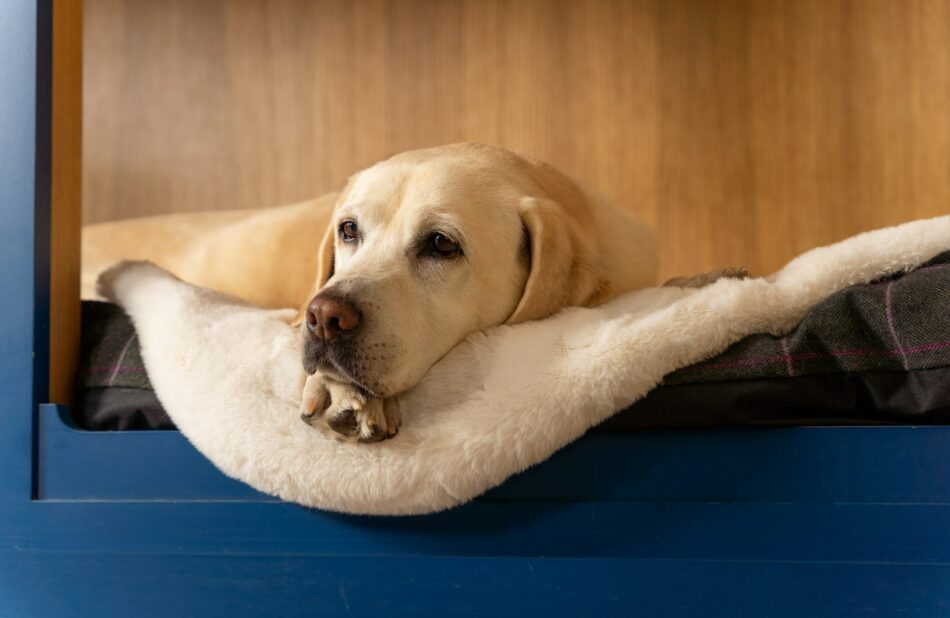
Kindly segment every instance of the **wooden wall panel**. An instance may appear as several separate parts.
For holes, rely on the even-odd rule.
[[[663,276],[702,271],[720,265],[746,264],[759,272],[772,270],[797,252],[871,228],[950,211],[950,0],[800,0],[791,2],[748,0],[457,0],[281,0],[166,0],[86,0],[84,193],[86,222],[165,212],[256,207],[291,202],[338,188],[351,172],[400,150],[464,140],[488,141],[528,152],[551,162],[646,218],[659,230]]]

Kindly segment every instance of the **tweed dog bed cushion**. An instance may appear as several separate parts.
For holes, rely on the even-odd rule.
[[[947,423],[950,419],[950,320],[945,309],[950,305],[950,252],[945,252],[915,270],[848,287],[815,305],[789,335],[754,334],[743,339],[713,358],[685,367],[665,377],[660,385],[643,398],[594,428],[600,432],[663,428],[695,428],[771,425],[906,423]],[[137,335],[128,317],[118,305],[84,300],[82,310],[83,330],[75,421],[84,428],[96,430],[176,428],[155,396],[141,357]]]
[[[602,427],[615,430],[653,428],[714,427],[742,425],[765,426],[852,424],[950,424],[950,270],[950,252],[945,252],[911,272],[894,274],[873,282],[851,286],[816,304],[789,334],[782,336],[759,334],[745,338],[713,358],[685,367],[665,377],[662,384],[626,412],[612,417]]]
[[[849,286],[918,267],[950,247],[950,217],[940,217],[865,234],[801,255],[773,276],[764,279],[722,280],[703,289],[653,288],[627,294],[596,308],[571,308],[543,321],[496,328],[470,337],[434,366],[419,385],[399,398],[404,424],[396,438],[372,445],[338,443],[299,421],[297,408],[304,377],[300,367],[301,335],[287,324],[293,310],[267,311],[184,283],[151,264],[125,263],[105,273],[101,282],[104,294],[124,307],[135,324],[148,374],[166,411],[192,443],[226,473],[268,493],[309,506],[356,513],[404,514],[436,511],[464,502],[551,454],[621,408],[644,396],[667,374],[722,352],[731,344],[753,333],[787,334],[816,303]]]

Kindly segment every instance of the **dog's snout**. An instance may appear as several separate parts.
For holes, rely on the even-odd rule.
[[[313,299],[309,305],[306,317],[308,330],[314,337],[328,342],[333,340],[342,333],[356,328],[360,320],[360,315],[357,309],[352,303],[342,299],[317,295]]]

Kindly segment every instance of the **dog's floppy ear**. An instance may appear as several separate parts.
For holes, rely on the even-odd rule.
[[[593,304],[609,295],[609,284],[598,276],[597,259],[592,233],[567,214],[561,206],[552,200],[529,197],[523,199],[521,206],[521,220],[526,233],[530,258],[530,270],[522,298],[507,323],[512,324],[548,317],[563,307]]]
[[[334,254],[336,235],[336,227],[331,217],[331,222],[325,232],[319,250],[317,269],[314,285],[303,300],[298,312],[291,325],[298,326],[303,322],[309,304],[312,299],[333,275],[334,269]]]

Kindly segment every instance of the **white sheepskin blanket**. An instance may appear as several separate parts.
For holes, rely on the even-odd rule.
[[[913,268],[950,247],[950,215],[872,232],[805,253],[769,278],[719,281],[703,289],[652,288],[628,294],[595,308],[571,308],[543,321],[495,328],[469,337],[432,368],[422,383],[399,399],[404,422],[396,438],[375,444],[343,444],[304,424],[299,417],[298,404],[304,379],[301,367],[301,333],[288,325],[292,310],[264,310],[185,283],[149,263],[124,263],[107,272],[101,282],[107,296],[122,305],[135,322],[149,375],[163,406],[186,437],[226,474],[283,499],[326,510],[378,514],[417,514],[441,510],[467,501],[530,466],[539,463],[601,421],[645,395],[666,373],[714,355],[742,337],[758,332],[785,333],[817,302],[844,287]]]

